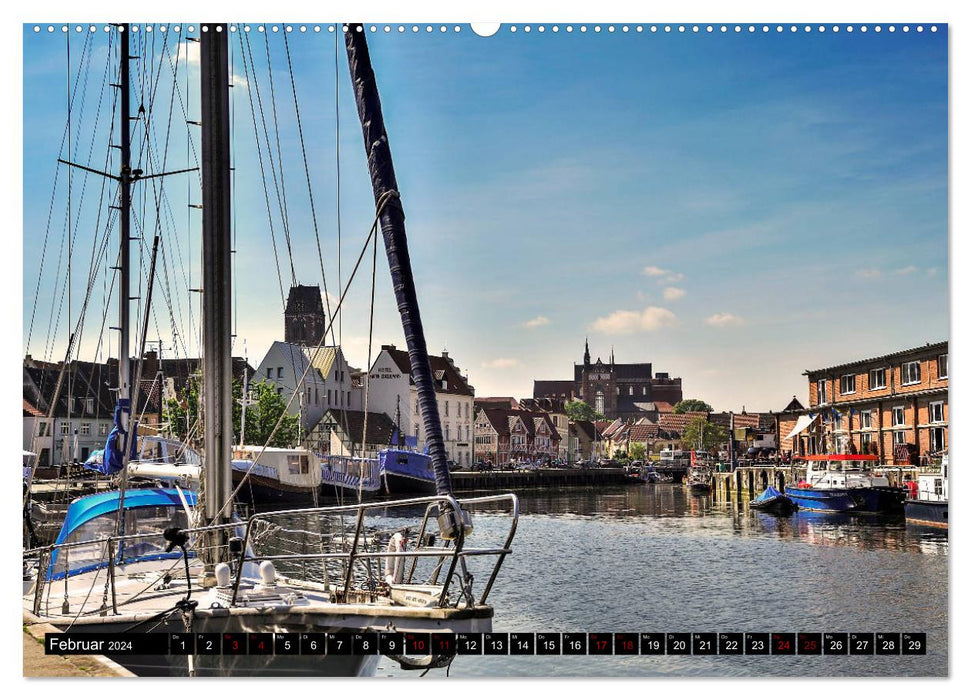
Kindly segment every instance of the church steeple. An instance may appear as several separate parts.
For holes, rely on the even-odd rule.
[[[612,345],[611,347],[610,362],[610,366],[613,367],[614,365],[614,349]]]
[[[590,353],[589,349],[588,338],[585,338],[584,366],[590,366]]]

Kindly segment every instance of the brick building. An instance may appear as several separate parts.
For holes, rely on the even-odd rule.
[[[588,343],[586,343],[582,364],[575,364],[573,380],[538,380],[534,382],[533,399],[557,399],[561,400],[580,399],[608,418],[640,419],[646,415],[656,420],[660,405],[674,405],[682,399],[682,380],[661,372],[654,373],[651,363],[639,363],[625,364],[615,362],[612,349],[608,363],[597,357],[596,363],[592,361]]]
[[[948,342],[940,342],[889,354],[805,372],[809,382],[809,406],[788,432],[784,432],[790,421],[780,421],[781,448],[797,454],[858,452],[876,454],[884,464],[923,464],[947,451],[948,442]]]

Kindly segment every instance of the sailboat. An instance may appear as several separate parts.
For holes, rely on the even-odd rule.
[[[123,478],[120,490],[75,500],[54,545],[25,552],[25,562],[36,560],[33,586],[26,581],[23,602],[25,623],[43,623],[74,632],[179,632],[197,640],[247,639],[248,633],[291,634],[301,640],[312,634],[490,632],[494,611],[487,601],[512,542],[518,521],[518,500],[511,494],[459,500],[453,497],[431,374],[409,258],[402,211],[376,85],[363,29],[353,24],[345,34],[345,45],[364,137],[377,212],[371,235],[380,227],[391,269],[435,475],[436,495],[410,499],[262,513],[241,521],[234,517],[231,471],[230,282],[230,178],[228,25],[201,26],[203,235],[204,447],[201,494],[183,487],[128,489]],[[150,656],[107,655],[139,675],[367,675],[375,673],[379,656],[367,653],[213,655],[169,647],[169,653]],[[471,509],[504,507],[509,521],[498,542],[477,548],[467,546],[473,535]],[[425,669],[450,664],[455,650],[443,649],[417,657],[391,656],[406,668]],[[123,27],[121,72],[123,144],[127,141],[128,27]],[[127,153],[122,149],[122,183],[126,182]],[[328,649],[336,652],[337,637],[325,637]],[[122,439],[117,446],[125,456],[128,447]],[[126,187],[122,187],[122,209],[126,206]]]

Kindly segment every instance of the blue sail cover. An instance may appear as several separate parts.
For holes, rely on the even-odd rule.
[[[116,405],[114,413],[114,425],[107,438],[105,447],[100,463],[89,459],[84,466],[109,476],[121,471],[124,463],[123,452],[128,433],[122,427],[122,414],[130,414],[130,399],[119,399]],[[130,458],[134,457],[135,448],[137,440],[137,424],[132,426],[131,439],[126,442],[130,448]]]
[[[431,458],[427,454],[402,450],[389,449],[379,451],[379,466],[382,474],[395,474],[434,482],[435,476],[432,466]]]

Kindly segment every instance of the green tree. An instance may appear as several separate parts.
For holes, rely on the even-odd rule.
[[[728,440],[728,430],[722,426],[711,423],[701,417],[696,417],[687,423],[682,434],[682,441],[686,449],[697,449],[699,444],[707,451],[713,451]]]
[[[281,414],[284,419],[268,446],[283,447],[295,445],[302,439],[298,415],[285,414],[287,399],[277,393],[275,387],[267,381],[249,385],[253,402],[246,407],[246,444],[264,445]],[[171,435],[177,439],[186,441],[192,433],[192,442],[197,445],[202,444],[201,436],[196,428],[200,405],[200,391],[198,378],[191,376],[180,397],[168,400],[163,410],[164,421],[168,423]],[[237,380],[233,381],[233,442],[238,443],[241,429],[242,397],[242,384]]]
[[[282,422],[268,445],[275,447],[286,447],[299,443],[302,438],[299,415],[286,413],[287,398],[277,393],[275,386],[265,381],[250,386],[254,402],[248,405],[246,417],[246,440],[248,444],[262,445],[266,442],[278,420],[283,416]]]
[[[710,412],[713,410],[711,406],[705,402],[699,399],[683,399],[675,404],[673,408],[673,413],[678,414],[682,414],[688,412]]]
[[[605,420],[605,416],[595,410],[585,402],[581,400],[572,400],[565,403],[564,409],[568,417],[572,421],[590,421]]]
[[[646,458],[647,450],[645,444],[641,442],[632,442],[629,446],[628,455],[631,460],[636,461],[642,461]]]

